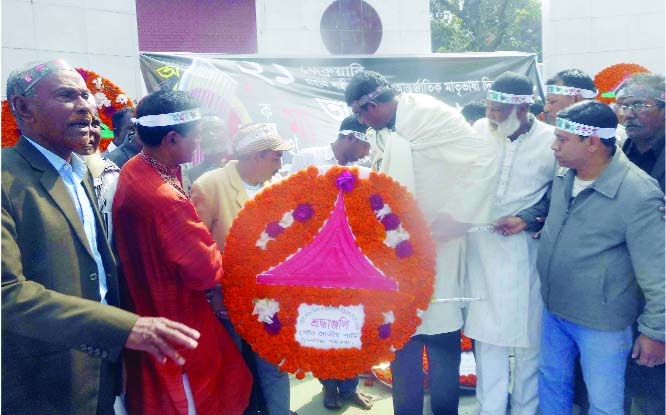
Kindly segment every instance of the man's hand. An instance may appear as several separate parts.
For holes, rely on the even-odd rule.
[[[168,358],[182,366],[185,362],[184,358],[175,350],[178,348],[195,349],[198,345],[197,339],[201,336],[199,332],[183,324],[165,318],[157,317],[139,317],[131,331],[125,345],[126,348],[134,350],[146,351],[155,357],[160,363],[165,364]]]
[[[507,236],[519,233],[527,228],[527,224],[519,217],[515,216],[509,216],[498,219],[493,225],[495,228],[495,232],[499,233],[502,235]]]
[[[634,345],[632,353],[632,358],[635,359],[637,364],[645,366],[652,367],[659,365],[664,364],[665,360],[665,343],[652,339],[642,334],[640,334]]]

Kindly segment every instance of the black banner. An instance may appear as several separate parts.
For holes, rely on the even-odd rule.
[[[277,124],[279,133],[286,139],[293,141],[296,150],[307,147],[324,145],[336,139],[340,121],[351,113],[344,101],[344,91],[347,83],[355,73],[363,69],[381,72],[399,91],[426,93],[460,109],[468,102],[484,98],[491,83],[498,75],[508,70],[524,74],[531,78],[535,85],[535,95],[544,97],[537,67],[536,55],[516,52],[496,52],[492,53],[438,54],[418,56],[388,57],[273,58],[187,54],[142,53],[139,61],[148,92],[162,87],[186,91],[201,101],[204,113],[218,115],[228,122],[229,134],[235,134],[239,125],[250,122],[271,122]]]

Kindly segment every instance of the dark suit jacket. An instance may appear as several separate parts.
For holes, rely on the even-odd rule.
[[[50,163],[31,143],[21,138],[15,147],[2,149],[2,412],[8,414],[80,414],[111,413],[116,383],[117,361],[137,316],[117,308],[100,304],[98,271],[81,222],[63,181]],[[94,210],[97,227],[97,245],[103,259],[109,291],[106,299],[110,305],[118,304],[118,289],[115,263],[104,233],[93,190],[92,179],[88,173],[83,184]]]
[[[106,158],[114,162],[117,166],[121,168],[127,161],[139,153],[142,150],[131,140],[125,140],[119,147],[114,150],[110,152]]]

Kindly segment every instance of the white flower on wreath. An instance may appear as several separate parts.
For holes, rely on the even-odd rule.
[[[266,250],[266,246],[269,241],[274,240],[274,238],[272,238],[264,231],[263,231],[260,236],[256,243],[256,246],[263,250]]]
[[[293,209],[292,211],[286,212],[282,217],[279,223],[280,226],[286,229],[292,225],[294,221],[293,214]]]
[[[92,82],[96,87],[97,89],[101,90],[102,88],[103,82],[101,77],[99,77],[92,81]]]
[[[117,99],[116,97],[116,102],[122,104],[120,105],[125,105],[128,101],[128,97],[124,94],[118,94]]]
[[[381,220],[388,214],[392,212],[391,209],[388,204],[384,204],[384,206],[380,209],[376,211],[375,212],[376,217],[380,220]]]
[[[391,311],[387,311],[389,312],[382,312],[382,314],[384,317],[384,324],[390,324],[395,322],[395,320],[394,313]]]
[[[279,303],[272,299],[254,299],[254,307],[252,315],[258,315],[258,321],[263,322],[267,324],[272,324],[273,322],[272,317],[280,310]]]
[[[98,92],[94,94],[98,109],[104,106],[110,106],[111,102],[103,92]]]
[[[386,237],[383,243],[389,247],[394,248],[401,242],[410,239],[409,232],[405,231],[401,224],[397,229],[386,232]]]

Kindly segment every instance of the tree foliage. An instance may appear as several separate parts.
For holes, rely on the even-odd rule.
[[[541,0],[430,0],[432,47],[433,52],[460,52],[510,50],[536,53],[540,55],[541,51]]]

